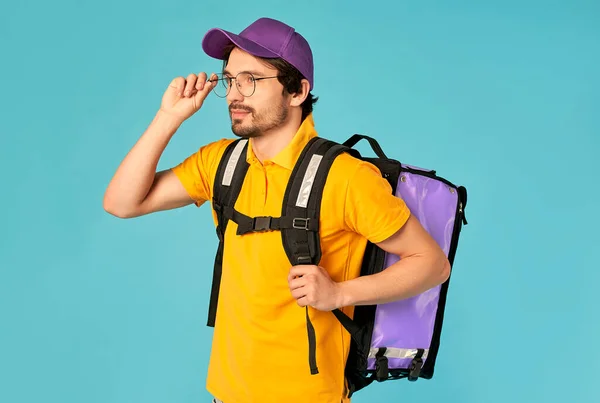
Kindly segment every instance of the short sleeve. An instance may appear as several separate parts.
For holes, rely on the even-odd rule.
[[[383,241],[395,233],[403,226],[410,216],[410,210],[403,200],[393,194],[390,184],[381,174],[378,168],[372,164],[362,160],[357,165],[353,175],[349,178],[345,202],[345,209],[344,218],[348,229],[362,235],[370,241],[376,243]]]
[[[196,152],[192,154],[177,165],[171,168],[172,172],[177,176],[191,198],[194,199],[196,205],[200,207],[204,202],[212,199],[212,191],[214,179],[219,162],[227,146],[232,140],[223,139],[203,146]]]

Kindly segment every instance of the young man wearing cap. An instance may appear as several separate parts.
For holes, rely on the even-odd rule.
[[[351,337],[330,311],[337,308],[352,316],[352,307],[361,304],[374,304],[411,297],[447,280],[450,268],[444,253],[410,213],[403,201],[393,196],[389,185],[373,165],[342,153],[333,163],[324,190],[319,227],[322,250],[320,266],[291,266],[277,231],[236,235],[236,224],[231,221],[226,230],[219,299],[207,380],[207,390],[219,401],[226,403],[273,402],[337,403],[348,400],[344,371]],[[286,186],[296,160],[307,142],[316,135],[312,113],[313,63],[311,50],[306,40],[291,27],[274,19],[260,18],[239,34],[213,28],[204,36],[203,49],[209,56],[225,61],[222,75],[193,74],[174,79],[164,93],[160,108],[150,125],[122,162],[106,190],[103,208],[119,217],[133,217],[192,204],[199,206],[213,198],[213,183],[221,156],[233,139],[223,139],[206,144],[172,169],[156,172],[158,161],[169,141],[183,122],[200,109],[211,90],[226,98],[230,113],[232,132],[249,140],[246,158],[249,168],[235,208],[249,216],[279,216]],[[359,277],[362,253],[368,239],[402,258],[397,264],[376,275]],[[318,339],[317,350],[318,374],[311,374],[307,364],[306,305]],[[212,263],[202,267],[211,271]]]

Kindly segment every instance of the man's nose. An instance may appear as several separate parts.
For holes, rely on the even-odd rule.
[[[244,97],[241,94],[238,88],[237,83],[236,81],[232,81],[231,87],[228,94],[227,95],[227,100],[230,104],[231,103],[235,101],[243,101]]]

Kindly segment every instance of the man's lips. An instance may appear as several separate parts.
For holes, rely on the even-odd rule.
[[[251,112],[244,110],[231,110],[232,117],[237,118],[245,117],[245,116]]]

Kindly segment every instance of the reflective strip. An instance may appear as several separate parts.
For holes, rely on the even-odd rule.
[[[323,157],[324,156],[315,154],[312,157],[306,171],[301,185],[296,204],[297,207],[301,207],[306,208],[307,206],[310,194],[318,168]]]
[[[390,358],[413,358],[417,355],[418,349],[394,348],[387,348],[383,356]],[[368,358],[375,358],[380,348],[371,348],[369,354]],[[428,353],[429,349],[425,349],[422,358],[423,359],[427,358]]]
[[[230,157],[225,170],[222,183],[225,186],[230,186],[234,172],[239,159],[242,152],[248,140],[244,139],[239,142],[234,149]]]

